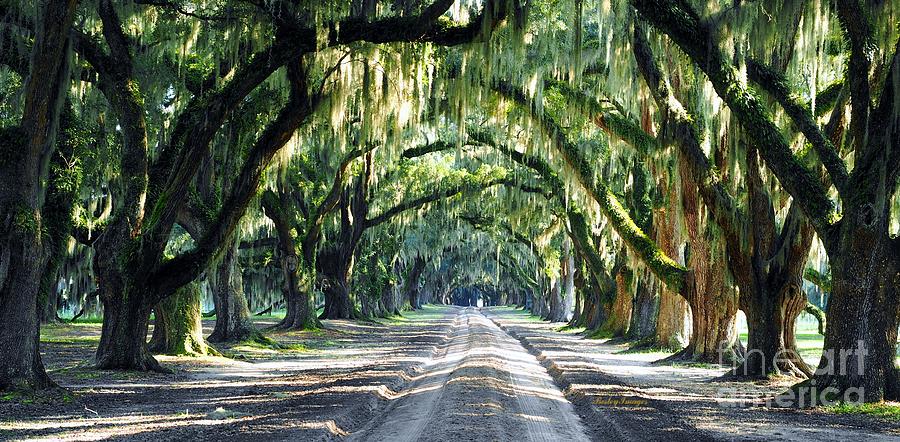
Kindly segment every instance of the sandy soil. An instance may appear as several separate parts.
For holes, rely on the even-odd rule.
[[[457,310],[433,307],[408,315],[405,319],[384,324],[326,320],[327,331],[271,333],[279,342],[295,345],[297,350],[279,351],[243,346],[220,349],[245,360],[221,357],[188,358],[159,357],[163,364],[175,371],[172,375],[93,370],[90,365],[100,326],[86,325],[47,328],[43,348],[45,364],[54,379],[71,392],[71,397],[33,398],[4,397],[0,402],[0,440],[89,440],[112,439],[165,441],[204,440],[336,440],[369,421],[377,410],[387,404],[410,380],[416,367],[431,360],[438,347],[444,345]]]
[[[588,441],[583,428],[571,404],[563,396],[543,367],[517,342],[473,308],[466,308],[455,318],[448,343],[437,357],[425,365],[422,372],[396,402],[392,402],[385,412],[365,428],[351,436],[351,440],[368,441],[456,441],[471,440]]]
[[[725,382],[717,380],[727,369],[684,365],[657,365],[652,363],[670,355],[666,353],[624,353],[625,345],[588,339],[574,333],[563,333],[556,331],[566,324],[538,322],[523,312],[504,308],[486,308],[481,311],[535,355],[572,402],[593,440],[692,441],[720,440],[813,441],[896,441],[900,440],[900,423],[863,415],[838,415],[818,409],[804,410],[761,407],[759,398],[770,397],[784,390],[796,380],[790,379],[761,382]]]

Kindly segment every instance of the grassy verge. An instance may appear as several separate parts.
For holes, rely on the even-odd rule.
[[[900,422],[900,404],[896,403],[883,403],[855,404],[844,403],[824,408],[828,411],[837,414],[857,414],[873,416]]]

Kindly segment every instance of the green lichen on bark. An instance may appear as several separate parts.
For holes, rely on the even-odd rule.
[[[177,290],[176,293],[166,298],[155,306],[155,319],[153,335],[148,347],[152,352],[170,355],[179,355],[198,356],[218,353],[206,343],[203,336],[201,302],[202,294],[198,283],[192,283]]]

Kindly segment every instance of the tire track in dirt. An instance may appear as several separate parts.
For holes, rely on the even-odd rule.
[[[533,356],[514,339],[475,309],[469,308],[460,311],[454,323],[445,353],[424,366],[424,370],[381,415],[351,436],[351,440],[391,441],[527,440],[534,441],[588,440],[573,407],[554,384],[549,375]]]
[[[381,414],[351,436],[349,440],[372,440],[371,437],[377,437],[383,440],[415,440],[423,431],[444,391],[442,387],[446,382],[449,375],[462,360],[452,356],[460,352],[453,347],[460,346],[460,341],[465,338],[468,325],[466,316],[458,313],[453,322],[448,339],[435,354],[432,361],[421,366],[422,372],[401,391],[396,399],[391,402]],[[408,395],[416,395],[416,401],[402,400]],[[450,369],[444,366],[451,365]]]

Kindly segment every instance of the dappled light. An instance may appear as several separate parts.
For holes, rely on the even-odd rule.
[[[0,440],[190,440],[529,441],[900,440],[900,0],[13,0],[0,3]]]

